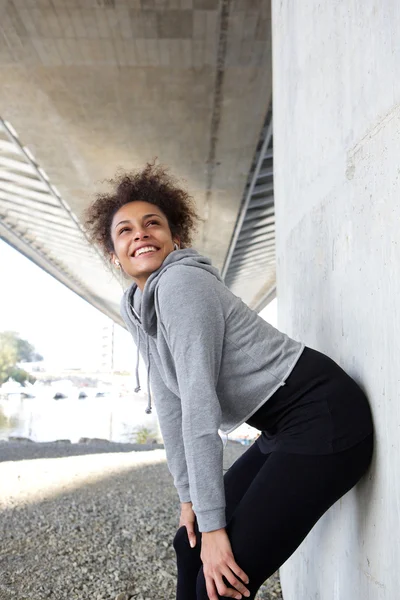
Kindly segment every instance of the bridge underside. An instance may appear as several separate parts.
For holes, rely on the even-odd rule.
[[[193,195],[203,220],[194,247],[212,258],[214,265],[225,270],[227,283],[253,307],[273,289],[275,280],[273,240],[272,138],[268,130],[268,111],[271,101],[271,51],[270,0],[83,0],[42,0],[36,4],[27,0],[12,0],[0,3],[0,116],[5,122],[0,133],[0,236],[111,317],[119,321],[118,302],[121,292],[119,283],[103,263],[98,253],[89,248],[80,223],[84,208],[118,168],[135,170],[156,157],[176,174]],[[270,140],[259,167],[260,149],[268,133]],[[257,261],[268,255],[267,268]],[[246,242],[254,237],[252,249]],[[263,246],[254,245],[258,237]]]

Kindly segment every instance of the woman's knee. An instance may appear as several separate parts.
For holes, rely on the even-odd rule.
[[[173,546],[177,555],[179,555],[187,552],[190,550],[190,546],[186,528],[185,526],[181,526],[177,531],[173,540]]]

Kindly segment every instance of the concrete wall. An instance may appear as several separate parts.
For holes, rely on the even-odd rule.
[[[400,12],[398,0],[300,0],[273,0],[274,146],[277,234],[279,326],[295,337],[333,357],[365,388],[371,401],[376,429],[375,457],[369,475],[325,515],[298,550],[281,569],[284,600],[394,600],[400,597],[398,574],[400,562],[400,276]]]

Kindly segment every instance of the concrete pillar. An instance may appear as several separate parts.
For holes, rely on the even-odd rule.
[[[343,366],[365,389],[372,405],[376,431],[375,456],[371,470],[359,485],[331,508],[281,570],[284,600],[393,600],[400,597],[398,578],[400,555],[400,231],[400,7],[398,0],[273,0],[274,156],[277,227],[278,326],[307,344],[328,354]]]

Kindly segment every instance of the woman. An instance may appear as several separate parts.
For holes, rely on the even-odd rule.
[[[189,247],[197,216],[191,199],[162,168],[149,164],[141,173],[120,176],[112,193],[99,195],[87,212],[87,227],[92,240],[98,244],[116,267],[133,280],[122,299],[121,314],[147,364],[150,384],[164,440],[168,463],[181,503],[180,525],[174,540],[178,568],[177,600],[216,600],[220,598],[254,598],[261,584],[287,560],[326,510],[357,483],[368,467],[372,454],[373,440],[371,416],[367,400],[358,385],[331,359],[280,332],[264,321],[228,290],[210,261]],[[262,432],[258,439],[223,476],[222,461],[223,448],[218,429],[228,434],[245,421]],[[147,411],[151,411],[151,394]]]

